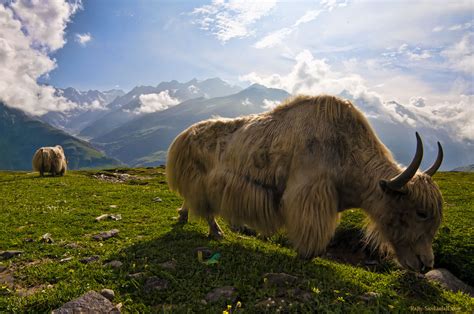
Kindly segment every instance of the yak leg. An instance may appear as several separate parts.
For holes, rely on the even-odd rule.
[[[188,218],[189,214],[188,213],[189,211],[187,207],[186,208],[184,203],[183,206],[179,209],[178,210],[178,214],[179,214],[178,218],[178,222],[184,224],[188,222]]]
[[[209,237],[215,239],[215,240],[219,240],[222,239],[224,234],[222,230],[216,221],[214,217],[211,216],[207,218],[208,226],[209,224]]]
[[[290,185],[292,187],[283,194],[283,203],[284,223],[287,230],[289,238],[301,258],[311,258],[322,254],[325,250],[335,232],[338,223],[337,200],[337,194],[336,190],[329,181],[313,179],[300,184]]]

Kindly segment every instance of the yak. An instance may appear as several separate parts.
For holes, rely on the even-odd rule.
[[[62,146],[58,145],[52,147],[42,147],[37,150],[33,156],[32,165],[34,171],[39,171],[40,176],[44,176],[44,173],[51,173],[52,176],[59,175],[64,175],[67,169],[67,161]]]
[[[300,257],[309,258],[322,254],[335,233],[340,213],[349,208],[361,208],[369,218],[365,237],[380,250],[394,255],[402,267],[417,271],[433,267],[434,261],[432,242],[442,220],[442,196],[439,188],[432,178],[443,160],[443,149],[438,141],[438,157],[429,169],[423,172],[418,170],[424,154],[421,137],[416,133],[417,146],[414,158],[406,169],[402,169],[395,161],[391,153],[377,136],[365,116],[349,101],[334,96],[323,95],[319,96],[298,96],[284,102],[271,111],[232,119],[215,118],[196,123],[181,133],[175,138],[168,151],[166,174],[170,188],[185,199],[179,214],[180,221],[187,222],[188,211],[207,220],[211,237],[220,238],[224,235],[214,217],[219,216],[233,225],[247,225],[264,235],[270,235],[281,229],[285,230],[289,239]]]

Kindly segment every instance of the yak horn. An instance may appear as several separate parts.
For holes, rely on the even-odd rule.
[[[423,146],[422,141],[417,131],[416,133],[417,145],[415,155],[409,166],[400,174],[386,182],[386,186],[392,190],[397,191],[401,190],[403,186],[405,186],[416,173],[421,163],[423,155]]]
[[[434,175],[436,173],[440,166],[443,160],[443,156],[444,156],[442,147],[440,143],[441,142],[437,142],[438,146],[438,153],[436,161],[435,161],[431,167],[424,172],[426,174],[430,176],[430,177]]]

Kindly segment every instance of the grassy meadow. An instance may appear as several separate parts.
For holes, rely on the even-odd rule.
[[[195,218],[185,225],[179,224],[175,219],[182,200],[168,190],[163,168],[138,168],[109,171],[70,171],[63,177],[50,177],[40,178],[38,174],[23,172],[0,172],[0,251],[18,250],[24,253],[9,259],[0,260],[0,312],[33,313],[48,312],[90,290],[113,289],[115,293],[114,303],[122,303],[122,312],[163,312],[184,313],[188,312],[221,313],[225,310],[238,313],[273,312],[279,309],[289,312],[346,312],[350,313],[389,312],[402,312],[419,309],[472,312],[474,308],[474,299],[464,294],[449,292],[411,272],[399,269],[391,262],[371,257],[374,261],[365,264],[358,242],[364,217],[360,210],[352,210],[345,212],[329,254],[309,261],[298,259],[282,233],[268,239],[232,232],[224,222],[225,240],[218,242],[207,238],[207,223]],[[438,173],[436,178],[445,198],[444,220],[434,244],[436,268],[445,267],[467,283],[474,284],[474,173]],[[285,273],[299,278],[292,286],[276,287],[266,284],[265,273]],[[206,294],[217,287],[234,286],[237,294],[230,300],[206,301]],[[199,260],[195,250],[205,246],[209,251],[221,253],[217,263],[208,265]],[[165,289],[149,289],[145,282],[152,276],[164,279],[169,283]],[[93,240],[94,234],[118,228],[118,235],[103,241]],[[95,221],[95,217],[108,213],[121,215],[121,220]],[[104,264],[117,259],[123,264],[115,269]],[[42,240],[42,235],[50,233],[53,242]],[[80,261],[89,257],[96,257],[92,262],[86,263]]]

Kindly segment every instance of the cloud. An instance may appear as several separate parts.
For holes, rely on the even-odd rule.
[[[139,96],[141,106],[133,112],[137,114],[146,113],[151,113],[164,110],[172,106],[179,104],[180,102],[179,100],[170,96],[168,89],[157,94],[156,93],[152,94],[143,94]]]
[[[57,50],[65,44],[64,35],[65,28],[71,17],[81,4],[78,2],[72,4],[64,1],[25,1],[21,0],[0,5],[0,100],[12,107],[18,108],[34,115],[40,115],[50,111],[63,111],[74,108],[76,105],[65,98],[57,94],[54,87],[37,84],[38,77],[44,77],[56,67],[55,59],[50,58],[48,54]]]
[[[460,41],[445,49],[440,53],[447,61],[450,68],[456,71],[464,72],[471,75],[474,73],[474,33],[469,33],[464,35]]]
[[[85,46],[86,46],[86,44],[92,40],[92,35],[91,37],[90,33],[86,33],[82,34],[76,33],[75,36],[75,41],[79,43],[80,45]]]
[[[265,99],[264,98],[262,108],[266,110],[270,110],[273,109],[281,103],[281,102],[277,100],[273,100]]]
[[[218,40],[224,43],[233,38],[242,38],[250,36],[254,34],[254,30],[251,28],[255,22],[268,15],[276,4],[276,0],[260,1],[241,1],[233,0],[229,1],[221,0],[214,0],[211,4],[205,5],[194,9],[190,14],[196,17],[194,23],[199,25],[202,30],[210,31]]]
[[[279,44],[289,35],[295,30],[292,28],[283,28],[279,30],[278,30],[267,35],[261,39],[256,43],[255,43],[254,47],[258,49],[269,48],[270,48]]]
[[[407,104],[403,104],[387,99],[367,86],[367,82],[357,74],[349,72],[340,72],[333,70],[326,60],[314,58],[308,50],[304,50],[295,57],[292,69],[286,74],[275,73],[271,74],[260,74],[253,72],[241,76],[240,80],[264,85],[270,87],[283,89],[293,94],[304,94],[315,95],[326,94],[337,95],[354,100],[365,114],[371,119],[386,123],[400,123],[412,127],[422,127],[432,129],[445,129],[452,139],[474,141],[474,125],[471,120],[474,115],[474,95],[451,96],[443,99],[430,94],[430,102],[426,96],[412,96]],[[270,109],[273,104],[267,101],[263,105]],[[402,51],[406,50],[402,47]]]
[[[250,98],[247,98],[240,103],[244,106],[250,106],[254,104],[248,99]]]

